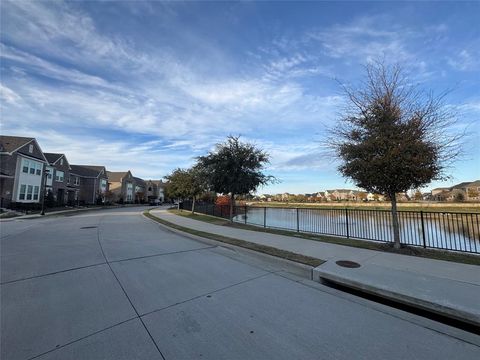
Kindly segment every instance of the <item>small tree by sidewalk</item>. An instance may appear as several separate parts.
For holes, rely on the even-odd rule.
[[[378,62],[366,66],[366,80],[359,89],[343,87],[349,105],[343,113],[339,122],[332,132],[329,142],[341,162],[339,170],[343,175],[353,180],[357,186],[370,192],[384,194],[390,198],[395,248],[400,248],[400,237],[396,194],[424,186],[432,181],[445,179],[444,170],[459,154],[460,150],[459,140],[462,135],[452,134],[449,128],[454,119],[443,104],[443,96],[436,97],[428,93],[423,92],[410,85],[399,66],[388,67]]]
[[[165,177],[169,182],[167,189],[168,196],[171,198],[179,198],[183,199],[190,198],[192,199],[192,213],[195,213],[195,203],[199,196],[206,192],[207,188],[206,183],[206,178],[201,167],[196,165],[189,169],[181,169],[179,168],[175,170],[169,175]]]
[[[204,156],[198,157],[198,164],[203,170],[207,177],[210,189],[218,193],[229,194],[231,199],[230,214],[229,218],[232,223],[233,219],[233,207],[235,203],[235,195],[246,194],[256,190],[260,185],[264,185],[274,180],[274,176],[265,175],[262,171],[264,167],[269,161],[269,156],[266,152],[252,144],[240,142],[239,137],[229,136],[225,142],[217,144],[215,150]]]

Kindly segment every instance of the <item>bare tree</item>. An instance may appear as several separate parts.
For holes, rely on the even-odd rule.
[[[342,86],[348,101],[347,106],[341,114],[339,121],[333,130],[329,142],[341,162],[339,169],[343,176],[352,179],[357,186],[370,192],[384,194],[391,200],[392,219],[395,248],[400,248],[400,238],[396,194],[424,186],[434,180],[446,179],[445,170],[460,153],[459,140],[462,134],[452,134],[451,126],[455,119],[444,102],[445,94],[436,96],[429,92],[422,91],[409,83],[400,66],[387,66],[379,61],[366,66],[366,80],[357,88]]]

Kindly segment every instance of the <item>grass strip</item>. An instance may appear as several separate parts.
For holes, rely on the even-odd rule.
[[[240,223],[232,223],[227,220],[209,215],[201,214],[197,213],[193,214],[189,211],[184,211],[173,209],[167,211],[176,215],[186,217],[195,220],[202,221],[218,225],[237,228],[247,230],[299,238],[328,243],[365,249],[427,258],[431,259],[455,262],[473,265],[480,265],[480,256],[476,255],[450,251],[446,251],[438,249],[425,249],[420,247],[408,246],[404,246],[400,249],[394,249],[391,243],[376,242],[357,239],[352,239],[304,233],[300,233],[284,230],[267,228],[251,225],[247,225]]]
[[[280,258],[315,267],[319,266],[326,261],[319,259],[287,251],[264,245],[254,243],[242,240],[197,230],[181,226],[157,217],[151,214],[150,215],[150,210],[145,210],[143,213],[146,217],[159,223],[175,229],[194,235],[222,242],[228,244],[252,250]]]

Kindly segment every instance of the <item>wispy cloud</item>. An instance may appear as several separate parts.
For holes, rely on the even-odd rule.
[[[448,57],[448,64],[455,69],[461,71],[476,71],[480,70],[480,51],[478,48],[472,47],[472,50],[463,49],[455,56]]]
[[[271,11],[262,12],[262,24],[241,14],[264,7],[250,4],[213,4],[153,2],[92,3],[53,1],[1,1],[2,19],[0,45],[1,66],[2,132],[38,137],[46,151],[64,151],[73,162],[99,162],[114,170],[132,169],[136,175],[157,177],[178,166],[186,166],[229,134],[241,134],[247,139],[255,139],[273,155],[269,171],[287,173],[315,171],[336,174],[322,154],[321,145],[316,140],[335,120],[344,100],[333,77],[357,78],[361,63],[382,56],[393,61],[405,61],[416,78],[429,86],[439,79],[448,81],[451,69],[469,71],[478,67],[478,44],[456,44],[462,51],[445,55],[444,48],[453,49],[449,36],[456,28],[450,24],[426,21],[420,25],[400,20],[393,11],[365,16],[366,12],[313,21],[306,16],[295,24],[288,13],[271,16]],[[467,116],[475,116],[475,103],[471,101]],[[478,88],[471,76],[468,80],[471,92]]]
[[[21,99],[19,95],[9,88],[5,86],[0,83],[0,98],[7,103],[12,105],[16,105]]]
[[[384,56],[395,61],[403,61],[412,57],[407,47],[405,40],[409,33],[407,29],[401,28],[391,23],[391,19],[385,19],[385,16],[366,16],[361,17],[350,23],[337,24],[329,28],[311,31],[307,34],[307,38],[320,44],[325,54],[331,57],[344,60],[354,58],[359,59],[363,62],[367,62],[378,58]],[[384,25],[389,22],[389,26]]]

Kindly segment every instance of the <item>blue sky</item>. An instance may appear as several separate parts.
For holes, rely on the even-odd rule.
[[[1,1],[1,133],[36,137],[45,152],[65,152],[71,163],[101,164],[113,171],[131,170],[135,176],[160,179],[176,167],[187,167],[229,134],[240,135],[266,149],[272,157],[267,171],[282,182],[260,189],[260,193],[292,192],[298,193],[353,186],[337,173],[335,161],[324,155],[323,142],[327,128],[336,122],[344,100],[337,81],[357,84],[363,75],[362,64],[382,56],[387,63],[399,62],[404,65],[410,79],[421,87],[439,93],[450,88],[446,102],[459,113],[456,129],[467,129],[468,136],[464,140],[465,156],[449,171],[453,178],[449,182],[431,184],[430,188],[480,178],[480,28],[478,24],[480,2],[167,2],[51,2]]]

